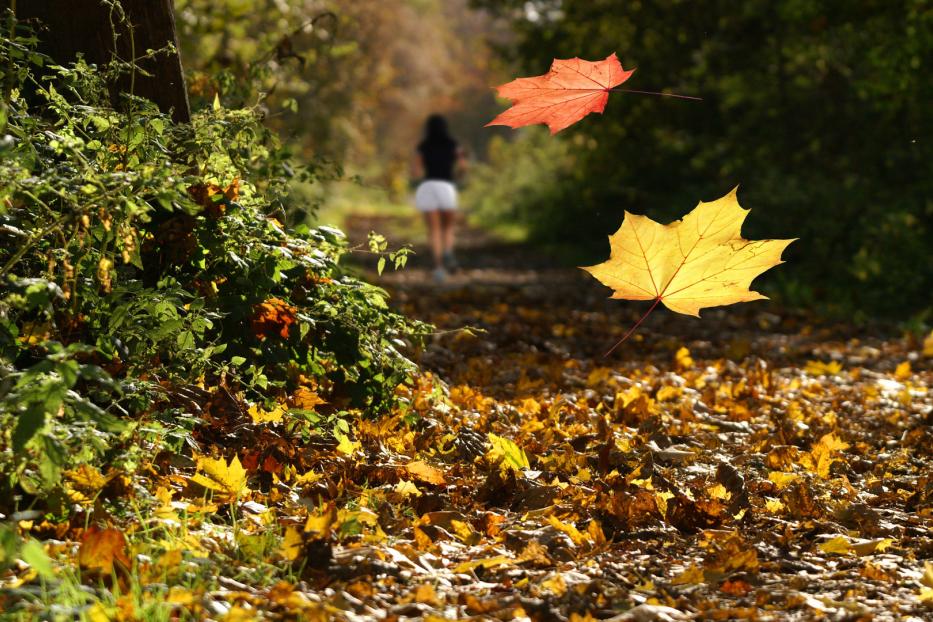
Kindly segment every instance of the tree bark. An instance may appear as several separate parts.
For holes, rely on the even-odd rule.
[[[149,76],[136,71],[134,76],[124,75],[110,86],[119,106],[119,93],[129,93],[154,101],[163,112],[170,113],[176,122],[190,122],[190,111],[180,57],[177,51],[177,40],[174,18],[173,0],[118,0],[131,27],[122,22],[118,13],[99,0],[21,0],[15,7],[19,20],[34,20],[39,23],[38,34],[41,41],[40,49],[59,63],[66,63],[74,60],[80,52],[89,63],[103,64],[110,61],[114,54],[125,62],[145,55],[148,49],[157,50],[173,43],[176,52],[163,52],[137,63]],[[117,35],[115,48],[113,34]]]

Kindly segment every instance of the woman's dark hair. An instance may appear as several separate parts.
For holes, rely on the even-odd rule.
[[[442,115],[436,114],[432,114],[427,119],[425,126],[425,132],[424,143],[433,144],[450,144],[454,142],[449,132],[446,119]]]

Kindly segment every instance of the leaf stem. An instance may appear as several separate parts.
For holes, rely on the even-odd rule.
[[[627,331],[623,337],[604,354],[604,358],[609,356],[616,348],[628,339],[631,335],[653,311],[661,301],[661,297],[659,296],[654,301],[654,302],[644,315]]]
[[[699,97],[682,95],[678,94],[638,90],[619,88],[608,89],[611,92],[625,92],[630,93],[652,95],[666,97],[671,97],[690,100],[703,101],[703,99]]]

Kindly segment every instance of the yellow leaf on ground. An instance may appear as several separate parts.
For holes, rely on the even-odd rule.
[[[318,513],[309,515],[304,528],[304,532],[311,534],[312,538],[318,539],[327,537],[331,532],[334,524],[337,518],[337,513],[336,508],[331,502],[324,507]]]
[[[499,436],[490,432],[486,435],[492,447],[490,451],[490,456],[494,461],[502,463],[503,467],[512,469],[518,471],[529,469],[530,465],[528,458],[523,449],[509,439]]]
[[[694,361],[691,356],[689,350],[685,347],[680,347],[675,354],[675,363],[678,369],[683,370],[691,368],[694,366]]]
[[[808,361],[804,370],[807,374],[816,376],[825,375],[836,375],[842,371],[842,364],[837,361],[833,361],[826,363],[819,361]]]
[[[334,436],[338,443],[336,450],[339,452],[349,456],[351,455],[361,448],[361,443],[358,441],[352,441],[348,436],[336,431],[335,430]]]
[[[925,562],[925,568],[924,573],[921,578],[921,583],[928,587],[933,588],[933,562]]]
[[[278,404],[270,411],[264,410],[260,404],[254,404],[248,408],[248,412],[254,424],[267,423],[278,423],[282,421],[287,408],[284,404]]]
[[[413,482],[406,480],[400,480],[394,488],[395,492],[406,498],[414,496],[414,497],[418,497],[422,495],[422,493]]]
[[[837,536],[818,545],[818,548],[825,553],[842,555],[849,554],[854,552],[853,548],[846,537],[841,536]]]
[[[224,500],[233,500],[249,489],[246,488],[247,474],[236,455],[229,464],[222,459],[215,459],[200,455],[197,459],[197,473],[189,480],[220,494]]]
[[[465,573],[480,567],[483,567],[488,569],[501,566],[514,564],[516,560],[505,556],[497,556],[490,558],[474,560],[461,563],[454,568],[454,573]]]
[[[815,472],[823,479],[828,479],[830,468],[835,458],[836,452],[849,448],[849,444],[837,437],[834,433],[830,432],[822,436],[818,442],[813,446],[810,452],[813,463],[810,467]]]
[[[282,557],[289,561],[294,561],[300,553],[303,545],[303,539],[300,531],[292,526],[288,526],[285,531],[282,542],[279,548],[279,552]]]
[[[291,404],[294,408],[306,410],[314,410],[316,406],[328,403],[323,399],[316,392],[306,387],[301,386],[291,395]]]
[[[406,469],[411,476],[422,482],[434,485],[442,486],[446,484],[446,480],[442,471],[422,461],[414,461],[406,464]]]
[[[568,535],[575,545],[579,546],[586,542],[587,537],[582,533],[573,525],[562,521],[552,514],[548,518],[548,522],[556,529]]]
[[[933,357],[933,331],[931,331],[929,335],[924,339],[922,352],[925,357]]]
[[[778,490],[782,490],[792,483],[801,478],[798,474],[777,471],[773,471],[769,473],[768,479],[777,486]]]
[[[116,564],[126,570],[130,568],[131,562],[127,555],[127,543],[123,532],[116,529],[101,529],[92,525],[82,536],[78,556],[78,562],[82,569],[108,574],[112,573]]]
[[[781,253],[793,240],[768,240],[750,241],[741,237],[741,227],[749,211],[739,206],[736,188],[720,199],[701,203],[681,220],[663,226],[647,217],[626,212],[621,228],[609,238],[611,250],[609,260],[599,265],[582,268],[614,291],[612,298],[635,300],[657,300],[674,312],[697,316],[702,308],[763,299],[763,295],[748,289],[753,279],[766,270],[781,263]]]
[[[703,583],[705,578],[703,569],[692,563],[689,567],[680,573],[672,580],[672,584],[677,585],[687,585]]]
[[[554,573],[542,581],[539,585],[541,589],[555,596],[560,597],[566,593],[567,589],[567,584],[563,577],[560,573]]]

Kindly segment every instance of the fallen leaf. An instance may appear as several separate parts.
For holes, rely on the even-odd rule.
[[[446,480],[442,471],[422,461],[415,461],[408,463],[405,467],[409,474],[419,481],[433,485],[442,486],[446,484]]]
[[[254,424],[269,423],[278,423],[282,421],[287,408],[281,404],[276,404],[272,411],[265,411],[260,404],[254,404],[248,408],[248,412]]]
[[[361,443],[358,441],[353,441],[345,434],[335,431],[333,434],[338,443],[336,450],[341,453],[350,456],[362,447]]]
[[[246,484],[247,474],[236,455],[229,464],[222,458],[217,459],[201,456],[197,458],[197,473],[191,477],[191,481],[220,494],[220,498],[225,501],[230,501],[234,500],[247,490]]]
[[[808,361],[804,369],[805,373],[816,376],[827,375],[835,375],[842,371],[842,365],[837,361],[833,361],[826,363],[819,361]]]
[[[85,570],[99,572],[106,575],[113,572],[116,564],[118,568],[128,571],[132,564],[127,554],[127,541],[122,531],[115,529],[101,529],[96,526],[90,526],[82,536],[78,556],[79,565]]]
[[[509,439],[502,437],[490,432],[487,437],[492,447],[490,454],[491,458],[496,462],[501,462],[504,467],[519,471],[525,470],[530,468],[530,463],[523,449]]]
[[[586,61],[578,58],[554,60],[548,73],[539,76],[519,78],[496,88],[498,95],[511,101],[512,106],[486,125],[505,125],[513,128],[542,123],[549,127],[551,134],[555,134],[593,112],[603,113],[611,90],[629,79],[635,69],[624,71],[615,53],[600,61]]]
[[[289,561],[294,561],[300,553],[303,545],[303,539],[300,531],[294,527],[290,526],[286,528],[279,550],[280,555],[285,559]]]

